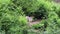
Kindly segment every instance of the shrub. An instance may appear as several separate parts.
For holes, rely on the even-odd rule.
[[[44,31],[44,34],[58,34],[59,31],[60,33],[60,31],[57,30],[60,30],[59,27],[60,29],[58,22],[59,24],[59,19],[58,15],[54,12],[50,12],[48,16],[48,17],[47,21],[46,19],[44,23],[45,25],[43,26],[47,25]],[[45,23],[46,21],[46,25]],[[43,29],[44,29],[44,28],[43,27]]]
[[[56,12],[49,12],[49,14],[48,14],[48,19],[42,20],[39,24],[33,25],[33,28],[42,29],[40,30],[41,32],[39,32],[43,34],[44,33],[44,34],[59,34],[60,31],[60,24],[59,24],[60,23],[60,20],[57,13]],[[42,25],[43,24],[43,25]],[[42,26],[42,27],[41,27]]]
[[[14,5],[11,0],[11,3],[10,2],[8,2],[8,0],[6,0],[4,1],[2,0],[1,4],[0,4],[0,31],[1,33],[0,34],[20,34],[20,33],[22,34],[24,31],[22,31],[26,29],[26,26],[27,26],[27,19],[25,18],[25,15],[23,13],[21,8],[21,6],[16,7],[17,5]],[[9,0],[10,1],[10,0]],[[3,3],[4,2],[4,3]]]
[[[15,31],[19,31],[25,27],[26,27],[27,23],[27,21],[25,17],[23,16],[19,16],[17,15],[15,16],[7,13],[3,15],[0,20],[1,26],[1,30],[6,32],[4,33],[7,34],[9,33],[12,34],[14,33],[12,32],[15,32],[14,34],[16,34],[19,32],[15,33],[17,32]],[[22,19],[21,20],[21,18],[22,18]]]
[[[60,32],[60,12],[59,14],[60,10],[59,11],[60,7],[59,5],[57,8],[57,4],[55,4],[52,2],[44,0],[0,0],[0,34],[59,34]],[[41,18],[42,20],[40,23],[36,24],[29,28],[28,24],[27,26],[28,23],[26,18],[25,15],[32,16],[33,16],[38,19]],[[38,32],[34,32],[36,28],[37,29],[40,30]],[[46,18],[47,18],[47,19],[46,20]],[[29,30],[31,31],[28,31]]]
[[[21,6],[24,13],[29,16],[34,16],[34,17],[39,19],[40,17],[41,19],[44,18],[46,19],[49,11],[54,10],[52,9],[53,5],[50,5],[53,3],[45,0],[40,1],[42,0],[30,0],[32,1],[28,0],[23,0],[25,1],[19,0],[20,1],[16,0],[12,0],[13,4],[17,6]]]
[[[36,29],[40,29],[45,25],[43,24],[36,24],[32,26],[34,27],[32,28]]]

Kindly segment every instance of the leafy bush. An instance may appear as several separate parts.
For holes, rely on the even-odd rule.
[[[41,2],[41,0],[37,0],[37,2],[36,3],[38,4],[35,4],[31,7],[29,7],[31,6],[27,7],[27,12],[25,13],[29,16],[33,16],[38,19],[43,19],[44,17],[44,19],[48,18],[47,15],[48,17],[48,12],[53,11],[53,4],[51,2],[42,0]],[[31,9],[29,11],[28,7],[29,8]],[[34,6],[35,8],[36,9],[33,8]],[[31,10],[32,8],[34,10]],[[31,3],[31,5],[32,5],[32,4]],[[51,6],[51,4],[52,4],[52,5]]]
[[[32,26],[34,27],[32,28],[36,29],[40,29],[45,25],[43,24],[36,24]]]
[[[14,32],[19,31],[23,28],[26,27],[27,23],[27,21],[25,17],[24,16],[20,16],[16,15],[15,16],[7,13],[3,15],[0,20],[1,26],[1,30],[6,32],[5,33],[5,34],[9,34],[7,33],[13,34],[13,31]],[[15,34],[16,34],[18,33],[14,33]],[[21,18],[22,18],[22,19],[21,20]]]
[[[47,25],[46,26],[45,31],[43,27],[44,32],[43,30],[44,34],[58,34],[60,31],[57,30],[60,30],[59,27],[60,29],[58,22],[59,24],[59,19],[58,15],[54,12],[50,12],[48,17],[50,17],[46,20],[45,21],[45,22],[42,23],[46,25],[43,26]],[[46,24],[45,23],[46,21]]]
[[[56,3],[55,5],[54,2],[51,2],[46,0],[0,0],[0,34],[59,34],[60,32],[60,5],[59,7]],[[30,27],[27,25],[28,23],[25,15],[32,16],[33,16],[38,19],[41,18],[42,19],[40,23],[38,24],[36,24],[31,27]],[[38,32],[34,32],[37,31],[34,29],[40,30]],[[57,6],[58,6],[58,7],[57,8]],[[47,18],[47,19],[46,20],[46,18]]]
[[[27,21],[27,20],[24,14],[23,14],[21,6],[15,7],[18,5],[14,5],[11,0],[11,2],[9,2],[10,0],[9,1],[7,0],[3,1],[3,0],[2,1],[0,5],[0,31],[1,33],[0,34],[20,34],[21,32],[21,34],[25,31],[22,30],[25,30],[28,22]]]
[[[44,33],[44,34],[59,34],[60,31],[60,24],[59,23],[60,23],[60,18],[58,17],[58,14],[56,12],[49,12],[49,14],[48,14],[48,19],[46,19],[44,20],[44,19],[39,24],[33,25],[33,28],[42,29],[40,30],[41,32],[39,32],[43,34]],[[42,27],[40,27],[41,25]],[[42,24],[43,24],[43,25]],[[43,28],[42,28],[43,27]]]
[[[53,5],[51,5],[52,3],[48,1],[44,0],[22,0],[24,1],[20,0],[19,1],[17,0],[12,0],[13,4],[17,6],[21,6],[24,13],[29,16],[34,16],[34,17],[39,19],[40,17],[41,19],[44,18],[46,19],[49,11],[54,10],[52,9]]]

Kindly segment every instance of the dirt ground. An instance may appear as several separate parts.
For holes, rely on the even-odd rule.
[[[40,19],[38,20],[33,21],[33,17],[26,16],[26,17],[28,21],[28,25],[31,26],[35,24],[36,24],[40,23]]]

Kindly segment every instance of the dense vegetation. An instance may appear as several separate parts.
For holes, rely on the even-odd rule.
[[[0,34],[60,34],[60,5],[56,3],[51,1],[52,0],[0,0]],[[26,18],[26,16],[34,16],[35,19],[41,19],[40,23],[39,24],[35,24],[30,27],[28,24],[28,22]],[[35,32],[36,30],[37,32]],[[39,31],[37,31],[37,30],[38,30]]]

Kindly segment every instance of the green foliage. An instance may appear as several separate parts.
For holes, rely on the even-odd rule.
[[[42,0],[41,2],[41,0],[37,0],[34,4],[32,2],[31,6],[32,4],[31,8],[30,6],[25,8],[26,10],[24,13],[29,16],[33,16],[38,19],[41,18],[39,19],[44,19],[42,18],[46,19],[48,14],[48,12],[53,11],[53,5],[51,5],[52,3],[51,2]],[[31,11],[31,9],[32,9],[32,10]]]
[[[52,0],[0,0],[0,34],[60,34],[60,5],[58,6],[59,5],[53,2],[50,1]],[[31,27],[27,25],[28,23],[25,15],[32,16],[33,16],[38,19],[42,19],[40,23],[36,24],[35,24]],[[35,33],[36,30],[40,30],[36,32]]]
[[[41,31],[45,34],[59,34],[60,30],[60,26],[59,28],[60,25],[57,23],[60,23],[59,21],[60,21],[59,17],[58,16],[55,12],[49,12],[48,19],[41,21],[40,24],[45,24],[43,26],[45,27],[41,29],[44,31]]]
[[[26,27],[27,23],[28,23],[26,18],[22,11],[22,7],[21,6],[15,7],[18,5],[14,5],[14,2],[13,4],[11,0],[4,0],[6,1],[3,0],[1,1],[0,2],[0,31],[1,33],[0,34],[20,34],[21,33],[22,34],[24,29],[26,29]]]
[[[25,17],[24,16],[12,15],[7,13],[3,15],[2,16],[0,20],[1,26],[1,30],[6,32],[4,33],[7,34],[8,34],[10,30],[10,34],[12,32],[12,34],[13,34],[13,32],[20,31],[20,29],[24,28],[25,26],[26,28],[27,22],[27,21]],[[21,20],[21,18],[22,18],[22,19]],[[18,33],[16,33],[16,34],[17,34]],[[15,34],[15,33],[14,33],[14,34]]]
[[[52,10],[54,9],[52,9],[53,5],[51,5],[52,3],[48,1],[44,0],[18,0],[20,1],[16,0],[12,0],[13,4],[17,6],[21,6],[24,13],[29,16],[34,16],[34,17],[39,19],[39,18],[43,19],[41,18],[47,18],[48,12]]]
[[[8,4],[12,1],[10,0],[0,0],[0,5],[1,3],[4,4]]]
[[[60,30],[60,19],[57,13],[53,11],[50,11],[48,15],[48,19],[43,20],[45,19],[43,19],[39,24],[33,25],[33,28],[42,29],[40,30],[41,32],[40,33],[44,34],[42,33],[47,34],[59,34]],[[42,24],[43,24],[43,25],[42,26]],[[40,28],[40,26],[41,26],[41,27]]]
[[[32,26],[34,27],[32,28],[36,29],[40,29],[45,25],[43,24],[36,24]]]

